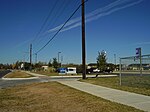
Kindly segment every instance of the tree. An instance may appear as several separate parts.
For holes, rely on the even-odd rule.
[[[100,71],[104,71],[105,70],[107,65],[106,60],[107,60],[106,57],[106,52],[104,50],[100,52],[98,52],[97,62],[97,66]]]
[[[23,62],[24,66],[24,70],[30,70],[30,68],[31,64],[28,62]],[[34,67],[33,66],[33,68],[34,68]]]
[[[21,64],[20,63],[18,60],[15,64],[15,69],[19,69]]]
[[[56,58],[53,58],[53,60],[52,64],[55,69],[57,69],[59,66],[59,64]]]
[[[52,64],[51,59],[48,64],[49,67],[52,67]]]

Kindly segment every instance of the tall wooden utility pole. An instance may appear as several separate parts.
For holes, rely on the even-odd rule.
[[[86,54],[85,41],[85,9],[84,2],[85,4],[84,0],[81,0],[82,4],[82,78],[85,79],[86,79]]]

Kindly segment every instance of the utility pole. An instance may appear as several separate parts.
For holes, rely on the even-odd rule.
[[[116,67],[116,54],[114,54],[114,63]]]
[[[114,60],[115,70],[116,72],[116,54],[114,54]]]
[[[32,68],[32,44],[30,44],[30,71]]]
[[[85,4],[84,0],[81,0],[82,4],[82,78],[85,79],[86,79],[86,54],[85,41],[85,9],[84,2]]]
[[[37,62],[37,53],[35,53],[35,65]]]
[[[58,52],[58,62],[59,66],[61,63],[59,61],[59,54],[62,52]]]
[[[142,76],[142,53],[141,48],[139,48],[140,52],[139,50],[140,54],[140,76]]]

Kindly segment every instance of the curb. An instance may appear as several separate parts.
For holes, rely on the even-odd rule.
[[[36,76],[36,77],[23,78],[6,78],[4,77],[12,73],[14,71],[11,72],[7,74],[0,79],[5,80],[26,80],[33,79],[37,79],[40,78]],[[22,71],[21,70],[21,72],[22,72]],[[30,73],[30,75],[31,75],[31,74]]]
[[[34,79],[38,79],[40,77],[36,77],[24,78],[6,78],[2,77],[2,80],[25,80]]]
[[[48,77],[55,78],[82,78],[82,75],[78,76],[50,76]],[[100,75],[97,77],[115,77],[119,75],[117,75]],[[87,75],[87,78],[92,78],[96,77],[96,75]]]

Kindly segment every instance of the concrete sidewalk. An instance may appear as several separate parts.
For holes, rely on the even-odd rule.
[[[29,71],[22,71],[26,73],[27,73],[36,77],[45,77],[45,75],[37,74],[38,73],[33,73]]]
[[[119,90],[108,88],[104,87],[91,84],[83,82],[77,81],[73,80],[75,81],[57,81],[60,83],[76,89],[79,90],[83,91],[96,96],[109,100],[115,102],[130,106],[134,107],[138,109],[150,112],[150,96],[148,96],[132,93]]]

